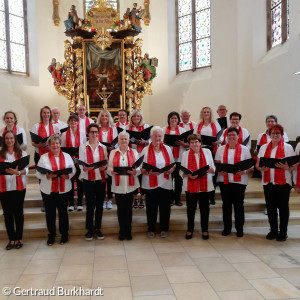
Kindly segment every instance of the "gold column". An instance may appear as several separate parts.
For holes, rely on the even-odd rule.
[[[59,26],[60,22],[59,11],[59,0],[53,0],[53,21],[55,26]]]
[[[143,20],[145,25],[148,26],[149,26],[151,18],[150,13],[150,0],[144,0],[144,3],[145,15]]]

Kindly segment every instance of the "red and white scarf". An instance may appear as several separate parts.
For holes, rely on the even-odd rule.
[[[0,193],[5,193],[7,191],[6,182],[6,176],[4,175],[0,175]],[[22,176],[16,176],[16,190],[19,191],[24,190],[24,184],[23,186]],[[19,159],[21,157],[17,157],[16,154],[14,154],[15,158],[15,160]],[[5,160],[6,159],[0,158],[0,162],[4,162]]]
[[[43,122],[40,122],[38,129],[38,135],[43,138],[46,138],[48,136],[47,133],[45,126]],[[43,147],[40,147],[39,150],[39,154],[40,156],[44,154],[50,152]],[[54,133],[54,131],[52,123],[49,123],[49,136],[53,135]]]
[[[264,133],[261,138],[259,144],[261,146],[268,143],[267,139],[267,135],[268,134]]]
[[[190,122],[186,124],[190,125],[189,126],[191,131],[192,130],[194,129],[192,122]],[[184,125],[187,125],[182,122],[179,124],[179,127],[184,128]]]
[[[133,165],[135,161],[135,157],[133,152],[132,149],[129,148],[128,152],[127,150],[127,154],[128,166],[132,166]],[[121,159],[120,151],[116,151],[113,160],[113,166],[115,167],[119,167],[120,165],[120,157]],[[129,186],[134,186],[134,177],[133,175],[130,175],[128,176]],[[119,186],[120,184],[120,175],[115,175],[115,182],[116,186]]]
[[[241,144],[243,143],[243,135],[242,128],[240,125],[238,128],[239,134],[238,143]],[[222,145],[225,145],[226,144],[226,140],[227,134],[229,129],[233,127],[230,127],[226,129],[224,133],[224,141],[223,139]]]
[[[59,156],[59,169],[58,168],[57,163],[55,157],[51,151],[48,154],[49,159],[51,164],[52,170],[53,171],[57,171],[57,170],[61,169],[65,169],[66,168],[65,159],[64,155],[62,151],[60,151]],[[57,178],[52,178],[52,186],[51,191],[55,193],[61,192],[65,192],[65,179],[61,177],[55,177]]]
[[[13,127],[13,131],[15,134],[16,136],[17,134],[17,128],[15,124]],[[6,126],[3,131],[2,136],[2,138],[4,134],[7,130],[7,126]]]
[[[120,124],[122,124],[118,121],[115,126],[117,127],[121,127]],[[129,124],[127,120],[124,125],[121,126],[127,126]]]
[[[87,145],[86,148],[87,163],[90,164],[94,163],[93,151],[90,145]],[[105,156],[103,148],[99,145],[98,147],[99,155],[99,161],[101,161],[105,160]],[[94,180],[96,179],[96,175],[95,171],[97,170],[92,170],[88,171],[88,180]],[[100,171],[101,177],[101,181],[103,182],[107,181],[105,179],[105,175],[104,171]]]
[[[80,131],[78,129],[76,130],[75,139],[75,145],[73,145],[72,141],[71,132],[71,128],[68,128],[67,132],[66,133],[66,147],[79,147],[80,145]]]
[[[134,131],[134,128],[137,128],[137,131],[140,132],[144,130],[144,125],[142,126],[137,126],[139,127],[131,126],[129,128],[130,131]],[[145,146],[146,145],[137,145],[137,152],[140,153],[141,153]],[[132,146],[130,143],[130,147]]]
[[[187,185],[187,191],[191,193],[196,193],[200,191],[205,192],[207,192],[208,187],[207,178],[207,174],[203,176],[194,180],[188,178]],[[194,172],[195,171],[207,165],[206,159],[204,153],[204,152],[200,146],[199,157],[199,164],[197,167],[197,162],[195,153],[192,149],[189,151],[188,160],[188,169]]]
[[[215,123],[210,123],[212,131],[212,136],[215,137],[216,137],[217,133],[217,129]],[[197,129],[197,133],[200,135],[201,135],[201,131],[204,125],[204,123],[202,122],[200,123],[199,124]],[[213,148],[213,154],[215,154],[217,150],[218,146],[216,145],[214,145]]]
[[[87,127],[89,124],[90,126],[90,121],[88,117],[85,117],[85,131]],[[79,118],[79,121],[77,126],[77,130],[80,131],[80,122],[81,118]],[[87,130],[86,133],[87,135]]]
[[[179,158],[180,148],[181,147],[173,147],[173,152],[172,150],[174,158]],[[175,135],[180,135],[179,127],[177,124],[175,131]],[[166,130],[165,134],[170,134],[170,132],[171,130],[169,125]]]
[[[234,160],[234,164],[235,164],[241,161],[241,156],[242,148],[240,144],[238,142],[235,149]],[[228,164],[228,158],[229,146],[228,143],[225,147],[225,149],[223,155],[223,162],[224,164]],[[241,176],[234,173],[233,178],[235,182],[240,182],[241,180]],[[224,176],[224,184],[228,184],[229,182],[229,177],[227,172]]]
[[[147,163],[153,166],[156,166],[156,160],[154,147],[152,143],[149,146],[148,150],[147,159]],[[165,146],[161,143],[160,145],[160,149],[162,152],[165,162],[165,166],[171,165],[170,164],[170,159],[169,154]],[[150,187],[155,187],[158,185],[158,181],[157,176],[152,175],[150,176],[149,177],[149,181]],[[169,179],[169,175],[164,174],[164,178],[168,180]]]
[[[281,185],[285,185],[286,183],[285,170],[283,169],[275,169],[274,172],[274,180],[275,184]],[[284,142],[282,138],[277,147],[275,158],[284,158],[285,156],[284,146]],[[271,157],[272,147],[272,140],[267,146],[264,156],[264,157],[269,158]],[[263,177],[264,183],[269,183],[271,179],[270,176],[270,168],[269,170],[264,172]]]
[[[111,127],[109,127],[107,135],[107,143],[111,143],[113,140],[113,128]],[[104,132],[101,126],[99,129],[99,133],[98,138],[100,142],[103,142],[103,132]]]

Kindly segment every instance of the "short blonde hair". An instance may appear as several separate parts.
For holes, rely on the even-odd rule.
[[[203,122],[204,121],[203,116],[203,112],[206,108],[207,109],[210,111],[210,122],[213,123],[215,122],[213,115],[213,112],[211,108],[209,107],[203,107],[200,112],[200,122]]]
[[[49,147],[52,141],[56,141],[58,140],[61,146],[62,142],[61,138],[59,134],[53,134],[55,135],[51,135],[47,140],[47,144]]]
[[[97,123],[101,128],[101,118],[102,114],[106,113],[108,116],[109,121],[109,125],[110,127],[114,126],[114,121],[112,117],[110,112],[108,110],[104,110],[100,112],[97,119]]]
[[[132,121],[132,117],[138,114],[142,117],[141,118],[139,125],[138,123],[138,126],[143,126],[144,124],[143,114],[142,114],[141,110],[137,109],[135,110],[133,110],[130,114],[129,122],[129,126],[135,126]]]

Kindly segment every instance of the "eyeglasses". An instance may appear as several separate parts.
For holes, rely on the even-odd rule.
[[[281,135],[281,132],[272,132],[271,135]]]
[[[98,134],[98,131],[89,131],[89,133],[96,134]]]

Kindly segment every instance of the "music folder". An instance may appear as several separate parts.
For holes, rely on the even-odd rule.
[[[153,126],[151,126],[139,132],[137,131],[126,130],[126,132],[128,132],[130,136],[129,138],[132,143],[136,143],[136,140],[140,141],[141,139],[146,140],[148,140],[150,137],[150,132]]]
[[[18,166],[18,170],[20,171],[26,168],[29,164],[30,159],[30,155],[26,155],[28,156],[23,157],[12,162],[0,162],[0,175],[13,175],[5,172],[7,171],[4,170],[11,168],[12,169],[16,169]]]
[[[256,149],[258,153],[261,147],[261,145],[257,145],[256,148]]]
[[[235,164],[231,164],[215,163],[216,168],[218,172],[222,172],[223,171],[227,173],[231,173],[235,174],[240,171],[244,171],[249,169],[255,165],[255,160],[251,158],[239,162]]]
[[[55,171],[50,170],[39,166],[36,166],[36,170],[42,174],[44,174],[48,173],[57,175],[59,177],[62,175],[67,175],[71,173],[72,173],[72,168],[68,168],[62,169]]]
[[[61,135],[62,133],[67,131],[69,128],[69,126],[61,129],[60,130]]]
[[[90,164],[86,163],[81,160],[78,159],[74,157],[71,158],[73,159],[74,163],[88,167],[94,167],[94,169],[96,169],[102,166],[105,166],[107,164],[107,160],[104,160]]]
[[[222,129],[217,133],[216,137],[212,136],[202,135],[201,136],[202,145],[209,146],[213,147],[213,144],[211,143],[217,142],[215,141],[219,140],[223,133],[223,129]]]
[[[118,134],[125,130],[126,129],[124,129],[120,127],[116,127]]]
[[[250,139],[250,134],[242,143],[243,146],[247,146],[248,143]]]
[[[146,171],[150,171],[154,172],[163,173],[169,170],[174,166],[176,165],[176,162],[172,163],[169,165],[162,168],[161,169],[147,163],[143,162],[143,164],[142,168],[146,170]]]
[[[19,143],[19,145],[23,144],[23,136],[21,132],[20,134],[18,134],[16,135],[18,143]],[[3,137],[1,135],[0,138],[0,147],[3,141]]]
[[[114,167],[114,172],[117,172],[119,176],[120,175],[131,175],[126,172],[129,170],[130,170],[130,171],[137,168],[142,164],[144,157],[144,155],[142,156],[137,160],[135,162],[132,166],[120,167]]]
[[[101,141],[99,142],[107,147],[114,147],[118,142],[118,136],[114,139],[113,139],[111,143],[105,142],[101,142]]]
[[[209,165],[207,165],[195,171],[194,172],[186,168],[181,165],[180,168],[183,172],[183,173],[187,174],[191,174],[193,176],[198,175],[197,179],[198,178],[201,177],[205,175],[209,169],[210,168]]]
[[[42,143],[46,143],[48,139],[50,136],[43,138],[36,134],[30,131],[30,134],[32,142],[36,143],[37,144]]]
[[[180,135],[173,135],[165,134],[164,137],[164,144],[168,145],[169,146],[176,147],[180,147],[176,145],[175,142],[180,141],[188,142],[187,141],[187,137],[192,134],[193,134],[194,130],[190,130],[185,132]]]
[[[276,169],[280,169],[274,165],[277,163],[281,163],[285,164],[286,161],[290,167],[291,166],[300,162],[300,155],[296,155],[294,156],[286,157],[281,159],[277,158],[268,158],[262,157],[260,158],[259,167],[267,167]]]
[[[68,153],[71,157],[72,156],[78,155],[79,151],[79,147],[61,147],[62,152]]]

